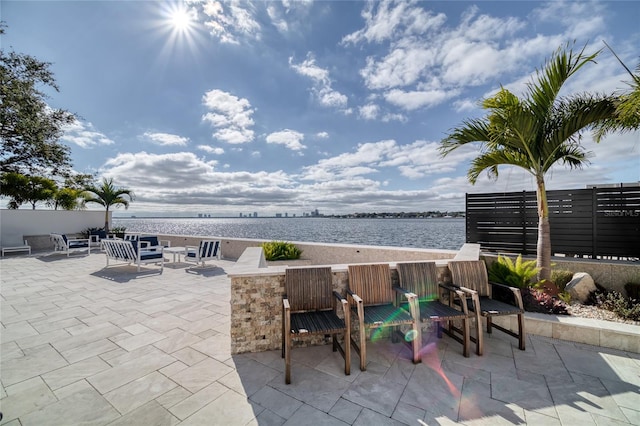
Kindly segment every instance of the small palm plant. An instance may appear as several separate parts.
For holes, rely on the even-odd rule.
[[[292,243],[281,241],[272,241],[268,242],[262,243],[261,247],[263,248],[266,260],[271,261],[280,260],[284,260],[299,259],[303,251],[298,248]]]
[[[514,260],[505,256],[498,256],[497,261],[492,264],[488,271],[489,275],[489,280],[494,282],[508,285],[520,288],[526,288],[532,286],[536,286],[534,280],[539,271],[535,260],[523,261],[521,254]]]

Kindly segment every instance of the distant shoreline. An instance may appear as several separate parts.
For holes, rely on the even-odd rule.
[[[465,219],[465,216],[433,216],[425,217],[403,216],[387,216],[383,217],[379,216],[355,216],[351,215],[337,216],[339,215],[331,216],[327,215],[328,216],[258,216],[254,217],[224,216],[207,217],[189,216],[115,216],[111,219],[115,220],[156,219],[281,219],[285,220],[290,219],[378,219],[380,220],[391,219]]]

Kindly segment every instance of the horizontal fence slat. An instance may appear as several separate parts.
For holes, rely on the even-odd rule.
[[[599,188],[547,191],[552,253],[575,256],[614,256],[626,258],[640,258],[640,185],[631,187]],[[537,247],[538,220],[536,194],[532,191],[525,192],[466,194],[466,220],[467,242],[479,243],[484,250],[535,254]]]

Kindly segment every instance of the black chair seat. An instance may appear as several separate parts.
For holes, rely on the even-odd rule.
[[[442,322],[454,319],[460,319],[468,317],[464,312],[437,301],[420,301],[419,304],[421,321],[442,321]],[[409,307],[407,303],[402,303],[402,308],[408,311]]]
[[[313,312],[300,312],[291,314],[291,332],[297,334],[307,333],[310,334],[329,334],[345,330],[345,322],[337,316],[333,311],[315,311]]]
[[[438,301],[430,301],[426,302],[420,302],[420,307],[421,319],[426,320],[432,320],[445,321],[458,318],[466,318],[467,316],[465,313]]]
[[[364,322],[368,325],[387,325],[385,326],[400,324],[409,324],[414,323],[410,313],[400,308],[395,307],[392,305],[375,305],[373,306],[366,306],[364,309]],[[357,316],[357,310],[354,308],[355,315]]]
[[[76,242],[70,241],[72,242],[68,242],[69,248],[81,248],[88,247],[89,245],[88,243],[84,242]]]
[[[523,313],[524,311],[513,305],[495,300],[487,297],[479,297],[480,305],[480,312],[482,316],[493,315],[491,316],[510,315]],[[473,304],[471,300],[467,300],[469,310],[473,310]]]
[[[159,252],[151,251],[141,251],[140,254],[140,259],[142,260],[159,259],[163,257],[163,254]]]

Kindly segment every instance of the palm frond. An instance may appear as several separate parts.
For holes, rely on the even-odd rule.
[[[598,129],[603,125],[614,117],[616,113],[616,104],[614,98],[604,95],[580,94],[574,95],[568,99],[561,99],[557,104],[552,114],[547,121],[547,127],[545,132],[548,136],[546,141],[547,147],[545,153],[548,157],[560,145],[569,140],[575,140],[574,136],[590,128]]]
[[[496,179],[499,175],[498,170],[498,166],[503,165],[510,165],[519,167],[531,172],[532,172],[529,166],[528,158],[523,154],[516,151],[504,149],[496,149],[484,153],[472,160],[471,165],[468,171],[467,176],[469,180],[474,185],[479,176],[486,170],[490,179]]]
[[[441,156],[445,156],[457,148],[466,144],[476,142],[485,142],[489,140],[488,122],[484,119],[471,119],[463,122],[461,126],[452,130],[448,137],[441,142],[439,149]]]
[[[546,63],[542,70],[537,70],[535,79],[528,84],[528,97],[530,107],[539,119],[544,120],[552,109],[556,99],[562,87],[569,77],[579,70],[581,67],[590,62],[594,62],[601,49],[592,54],[585,54],[586,44],[577,54],[571,49],[571,45],[568,42],[565,47],[560,47]]]

